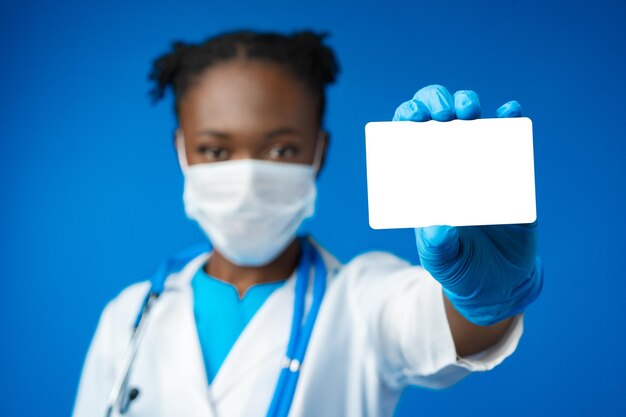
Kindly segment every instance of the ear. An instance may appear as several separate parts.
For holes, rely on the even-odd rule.
[[[178,128],[174,129],[174,133],[172,136],[172,145],[174,145],[174,150],[177,154],[178,152],[178,145],[177,147],[178,141],[178,137],[183,131],[179,128],[181,127],[176,127]]]
[[[317,171],[316,177],[318,177],[323,168],[325,164],[326,156],[329,143],[330,139],[330,133],[325,130],[320,130],[318,139],[321,143],[318,144],[318,146],[321,146],[319,167]]]
[[[181,127],[177,127],[174,132],[173,137],[173,143],[175,154],[176,154],[180,169],[184,171],[184,167],[187,162],[182,160],[187,157],[184,155],[185,149],[180,147],[184,147],[183,134]]]

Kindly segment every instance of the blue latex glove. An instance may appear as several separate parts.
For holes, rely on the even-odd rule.
[[[528,224],[517,224],[457,227],[445,226],[433,226],[415,229],[418,253],[423,267],[441,284],[448,299],[465,318],[478,325],[491,325],[521,312],[538,297],[543,285],[543,270],[540,259],[536,254],[536,222]],[[419,122],[428,120],[447,121],[454,119],[475,119],[480,117],[481,107],[477,94],[469,90],[458,91],[452,96],[447,89],[439,85],[432,85],[420,89],[411,100],[399,105],[392,120],[415,121]],[[520,105],[514,100],[498,108],[495,117],[518,117],[522,114]]]

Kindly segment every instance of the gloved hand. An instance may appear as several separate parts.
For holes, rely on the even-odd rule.
[[[540,258],[536,254],[536,222],[529,224],[518,224],[454,227],[442,225],[415,229],[418,252],[422,266],[441,284],[448,299],[465,318],[478,325],[490,325],[521,312],[538,297],[543,285],[543,270]],[[401,104],[394,114],[393,121],[425,121],[429,120],[446,121],[454,119],[474,119],[480,117],[481,107],[477,94],[469,90],[458,91],[452,96],[444,86],[432,85],[420,89],[411,100]],[[510,101],[496,110],[496,117],[518,117],[522,114],[520,105],[515,101]]]

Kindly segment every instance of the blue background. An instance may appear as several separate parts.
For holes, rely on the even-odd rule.
[[[3,2],[0,10],[2,107],[0,290],[0,416],[67,416],[71,411],[82,363],[102,307],[124,287],[149,275],[161,259],[202,238],[198,230],[184,216],[181,198],[182,183],[172,146],[174,122],[170,100],[153,107],[147,97],[147,73],[153,58],[166,51],[174,38],[197,41],[223,30],[245,27],[281,30],[311,28],[331,31],[330,44],[336,49],[343,69],[338,84],[330,89],[327,122],[333,140],[319,186],[318,216],[311,225],[318,239],[344,262],[365,250],[384,249],[417,262],[412,230],[372,231],[367,221],[363,126],[367,121],[391,119],[396,106],[426,84],[441,83],[453,91],[468,88],[479,92],[486,117],[507,100],[517,99],[534,122],[540,255],[544,258],[546,280],[543,295],[527,312],[525,334],[515,355],[490,373],[473,375],[447,391],[409,389],[402,399],[396,415],[527,416],[626,415],[624,396],[626,325],[624,261],[626,152],[624,128],[626,8],[622,1],[552,2],[534,1],[361,2],[352,6],[335,1],[279,2],[147,2]]]

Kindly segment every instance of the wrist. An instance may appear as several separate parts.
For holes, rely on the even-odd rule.
[[[521,282],[511,282],[506,285],[502,285],[497,293],[493,291],[485,292],[479,289],[466,296],[461,296],[443,287],[443,291],[446,297],[458,312],[467,320],[479,326],[487,326],[495,324],[522,312],[533,302],[537,299],[543,287],[543,266],[540,258],[536,257],[533,269],[529,276]]]

